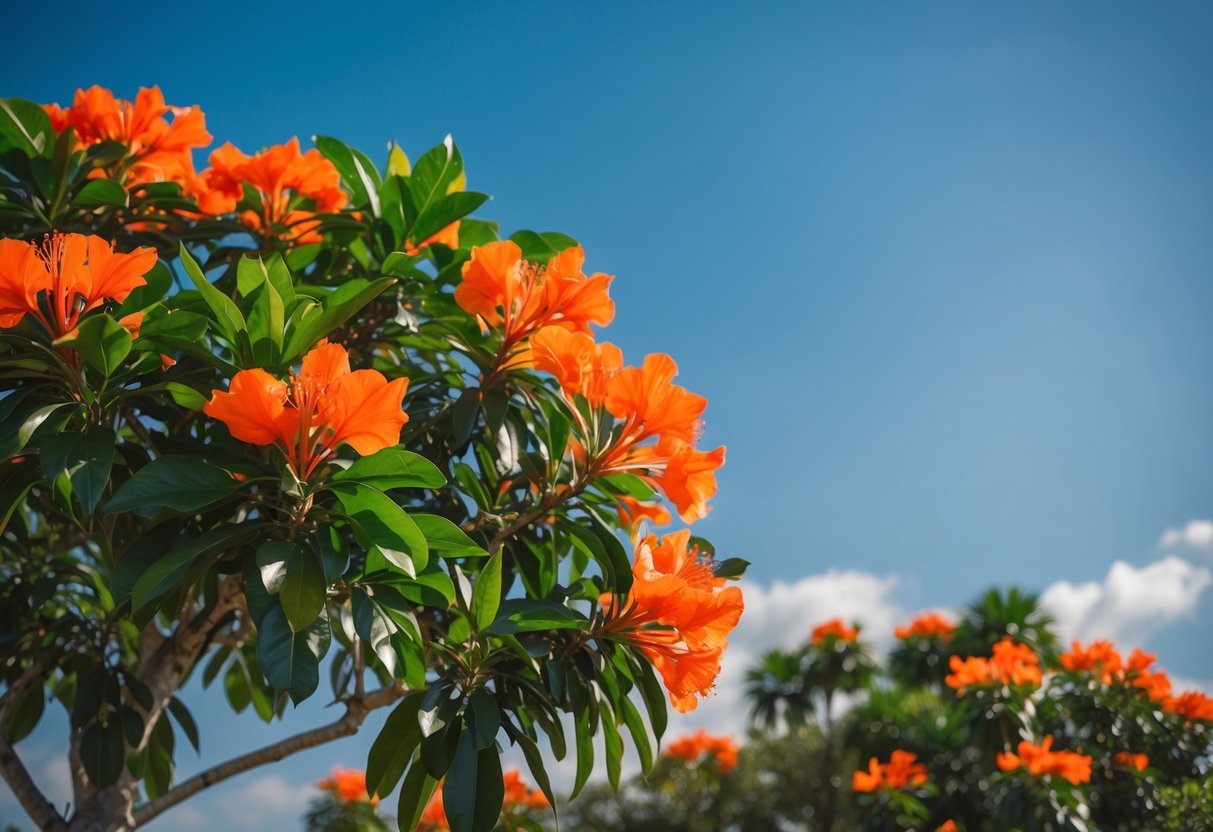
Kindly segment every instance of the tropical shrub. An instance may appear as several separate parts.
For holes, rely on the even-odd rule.
[[[463,157],[450,136],[412,161],[395,143],[380,162],[332,137],[305,151],[296,139],[249,154],[223,143],[200,171],[192,154],[212,143],[201,109],[167,105],[158,88],[142,89],[132,102],[97,87],[77,92],[69,108],[12,99],[0,102],[0,675],[0,772],[39,829],[131,830],[217,782],[356,732],[374,709],[393,708],[370,750],[363,789],[380,799],[400,787],[396,824],[413,830],[438,792],[453,832],[490,830],[508,796],[499,755],[506,744],[519,747],[546,802],[555,803],[543,758],[576,756],[576,793],[595,767],[594,737],[602,737],[605,771],[617,782],[625,732],[646,770],[666,724],[666,700],[687,711],[710,689],[743,599],[726,581],[743,573],[745,561],[715,558],[710,544],[684,530],[657,538],[645,526],[705,516],[725,450],[697,447],[705,399],[676,384],[673,359],[651,353],[636,367],[594,333],[615,316],[606,273],[585,274],[583,249],[564,233],[520,230],[503,239],[496,223],[476,215],[488,196],[468,189]],[[180,781],[173,775],[183,739],[196,748],[205,732],[177,692],[194,676],[237,711],[286,722],[290,706],[318,694],[324,674],[343,715]],[[46,799],[15,748],[49,710],[62,708],[74,793],[66,814]]]

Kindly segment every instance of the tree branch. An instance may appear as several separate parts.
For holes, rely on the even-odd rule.
[[[135,826],[141,826],[181,802],[207,788],[255,768],[279,761],[294,754],[356,733],[370,711],[393,704],[406,690],[398,684],[394,686],[382,688],[362,698],[351,698],[346,703],[346,712],[341,718],[327,725],[297,734],[278,742],[227,761],[184,781],[159,797],[134,810]]]
[[[25,695],[35,688],[40,688],[63,654],[63,650],[57,646],[49,648],[20,675],[0,696],[0,773],[31,819],[44,832],[66,828],[64,819],[38,788],[10,742],[6,738],[12,712]]]

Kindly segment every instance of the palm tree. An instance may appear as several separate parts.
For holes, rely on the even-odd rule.
[[[1044,664],[1054,664],[1060,652],[1056,635],[1050,630],[1053,620],[1040,608],[1038,596],[1014,587],[1004,592],[998,589],[990,589],[969,605],[966,616],[957,629],[953,641],[953,652],[960,656],[989,655],[993,645],[1007,635],[1033,648]]]

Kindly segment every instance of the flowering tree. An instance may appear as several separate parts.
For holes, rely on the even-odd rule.
[[[569,809],[577,829],[628,832],[714,828],[747,830],[937,830],[941,832],[999,832],[1031,829],[1046,832],[1194,832],[1213,828],[1213,699],[1199,691],[1178,692],[1150,654],[1135,650],[1125,656],[1106,640],[1058,649],[1056,636],[1030,595],[1012,591],[987,593],[958,618],[926,612],[894,630],[895,644],[883,668],[876,667],[858,629],[836,619],[813,628],[801,649],[767,654],[747,675],[756,729],[736,754],[736,765],[720,766],[707,737],[689,737],[666,746],[669,761],[615,793],[595,788]],[[828,713],[827,693],[846,689],[852,704],[843,714]],[[831,664],[849,675],[823,673]]]
[[[65,106],[0,101],[0,605],[5,619],[0,650],[0,771],[39,829],[132,830],[217,782],[357,731],[370,711],[393,708],[366,761],[365,791],[381,798],[400,786],[397,824],[414,830],[439,786],[453,832],[490,830],[507,796],[499,754],[507,743],[519,747],[546,802],[554,803],[540,741],[558,758],[576,756],[576,793],[595,766],[594,738],[601,735],[607,775],[617,783],[626,730],[645,770],[666,724],[666,697],[684,712],[712,687],[729,632],[741,615],[741,559],[716,559],[711,545],[685,531],[655,537],[644,526],[705,516],[725,451],[696,446],[705,399],[675,384],[675,361],[657,353],[632,366],[594,331],[614,318],[609,275],[583,272],[583,250],[565,234],[519,231],[501,240],[496,223],[472,216],[488,197],[467,189],[462,155],[449,137],[413,162],[393,144],[382,166],[336,139],[319,136],[306,152],[296,140],[248,154],[224,143],[199,172],[192,153],[212,143],[199,108],[168,106],[156,87],[126,102],[95,86]],[[179,781],[173,774],[181,737],[196,747],[204,732],[177,693],[191,676],[219,686],[231,707],[271,722],[318,692],[324,667],[343,715]],[[63,706],[74,795],[66,813],[50,803],[21,762],[16,746],[42,718],[49,702]]]

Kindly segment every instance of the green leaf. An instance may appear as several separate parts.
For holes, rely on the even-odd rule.
[[[154,562],[136,581],[132,590],[132,604],[134,612],[141,612],[182,583],[199,562],[204,562],[211,556],[221,554],[255,537],[260,531],[260,523],[246,522],[242,524],[227,524],[211,530],[178,546],[165,556]]]
[[[388,286],[395,282],[394,278],[382,278],[372,281],[357,279],[346,281],[338,290],[323,297],[321,307],[314,307],[300,319],[292,321],[282,359],[283,363],[292,363],[323,338],[363,308]]]
[[[484,628],[484,632],[497,635],[511,635],[523,632],[536,632],[557,629],[573,629],[583,627],[586,623],[586,619],[575,611],[557,602],[545,599],[508,599],[501,602],[496,618],[488,627]]]
[[[280,591],[288,568],[288,562],[298,557],[301,550],[295,543],[287,541],[270,541],[261,545],[257,550],[255,558],[262,584],[268,594],[275,595]]]
[[[68,472],[73,492],[81,504],[86,514],[92,515],[108,483],[113,460],[116,437],[114,431],[106,427],[92,427],[82,434],[62,433],[54,434],[42,443],[39,453],[43,472],[52,480],[64,471]]]
[[[109,179],[94,179],[88,181],[72,201],[76,206],[89,208],[96,207],[111,206],[116,207],[125,205],[127,200],[127,191],[120,183]]]
[[[419,244],[452,223],[470,214],[490,198],[487,194],[465,191],[460,191],[440,198],[419,215],[409,233],[409,239],[415,244]]]
[[[177,382],[169,382],[164,386],[175,403],[190,410],[201,411],[208,400],[204,394],[184,384]]]
[[[405,776],[400,793],[397,812],[397,819],[401,832],[414,832],[418,826],[423,812],[438,785],[438,780],[431,777],[420,762],[414,762]]]
[[[378,172],[368,157],[337,139],[325,136],[316,136],[314,140],[317,149],[332,162],[351,191],[354,207],[369,206],[372,215],[378,217],[380,213],[378,190],[381,183]]]
[[[499,754],[494,746],[477,750],[475,739],[471,731],[462,733],[454,761],[443,785],[443,801],[451,832],[491,832],[501,813],[504,797],[504,786]]]
[[[418,712],[423,696],[423,692],[414,692],[407,695],[392,711],[370,749],[366,767],[366,783],[369,794],[385,797],[395,788],[413,756],[421,739],[421,730],[418,718]]]
[[[593,769],[594,757],[593,739],[595,734],[589,708],[585,707],[577,714],[574,732],[577,759],[575,781],[568,800],[572,801],[579,794]]]
[[[56,345],[70,348],[78,352],[88,365],[99,371],[107,378],[118,368],[131,351],[132,339],[129,331],[116,322],[111,316],[103,314],[86,318],[71,335],[56,340]]]
[[[411,169],[411,164],[407,155],[395,141],[390,143],[387,170],[387,176],[409,176]]]
[[[189,710],[180,699],[174,696],[169,700],[168,710],[186,735],[188,740],[195,751],[200,753],[200,740],[198,728]]]
[[[380,548],[388,559],[406,572],[420,571],[428,562],[428,543],[415,522],[394,502],[380,491],[357,482],[340,482],[330,486],[345,512],[371,544]],[[410,564],[403,559],[403,554],[407,554]]]
[[[436,515],[414,513],[410,515],[425,536],[431,549],[446,557],[487,557],[488,553],[476,543],[454,523],[446,518]]]
[[[513,737],[522,750],[532,776],[547,799],[554,812],[557,804],[547,771],[543,761],[543,757],[534,741],[528,736],[520,732],[514,732]]]
[[[15,147],[30,157],[49,156],[55,143],[55,135],[49,117],[41,106],[33,102],[16,98],[0,99],[0,147]]]
[[[519,246],[525,259],[535,262],[545,264],[555,255],[577,245],[577,241],[566,235],[556,232],[537,232],[526,230],[519,230],[508,238]]]
[[[299,633],[313,623],[324,607],[327,594],[327,583],[320,561],[311,550],[295,547],[297,553],[288,558],[278,594],[280,602],[293,631]]]
[[[742,577],[750,564],[750,562],[741,558],[728,558],[724,560],[712,562],[713,571],[716,577],[720,578],[735,579]]]
[[[470,611],[473,624],[477,630],[483,630],[495,620],[501,601],[502,579],[502,555],[500,551],[491,556],[478,576],[474,587]]]
[[[360,458],[346,469],[336,473],[329,479],[333,482],[356,481],[383,491],[396,488],[417,488],[438,489],[446,484],[446,478],[432,462],[416,453],[395,448],[385,448],[370,456]]]
[[[207,279],[199,266],[182,243],[180,247],[180,259],[186,273],[211,311],[213,319],[226,339],[234,345],[237,341],[237,333],[246,331],[246,323],[240,309],[232,299],[214,287]]]
[[[98,788],[105,788],[114,784],[125,769],[125,743],[120,719],[114,718],[105,723],[94,722],[85,727],[81,735],[79,750],[81,761],[90,781]]]
[[[319,685],[319,662],[327,651],[331,637],[328,619],[323,616],[316,619],[306,630],[297,633],[293,631],[281,607],[273,607],[260,623],[257,650],[257,659],[267,681],[276,692],[287,692],[295,705],[312,695]]]
[[[184,513],[188,513],[212,506],[226,499],[241,488],[241,484],[227,472],[195,457],[169,456],[152,461],[138,470],[113,496],[104,507],[102,515],[131,511],[143,517],[153,517],[165,508]]]

